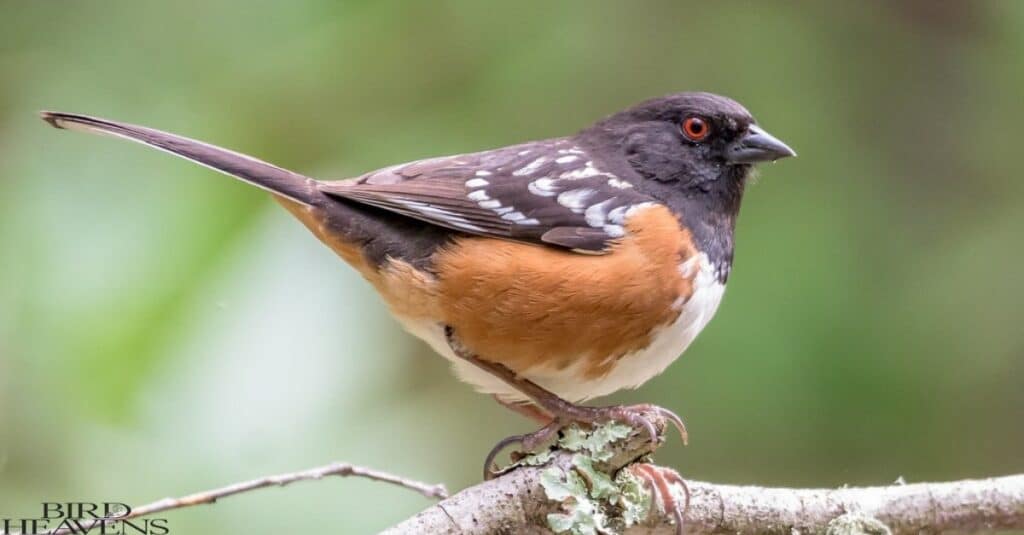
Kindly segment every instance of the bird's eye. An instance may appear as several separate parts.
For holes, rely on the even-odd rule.
[[[690,116],[683,121],[682,126],[682,130],[685,136],[689,139],[696,142],[702,141],[707,138],[710,132],[710,126],[706,120],[697,116]]]

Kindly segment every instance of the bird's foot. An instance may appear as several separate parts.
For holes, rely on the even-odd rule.
[[[684,444],[688,444],[688,435],[686,427],[681,418],[673,412],[665,408],[650,404],[620,405],[601,407],[591,407],[567,404],[559,409],[549,408],[555,415],[557,421],[561,421],[567,424],[575,422],[593,425],[611,422],[620,422],[645,431],[653,443],[657,443],[661,440],[655,422],[659,420],[672,424],[677,430]]]
[[[510,436],[494,446],[485,459],[484,478],[491,479],[497,474],[494,468],[494,461],[500,452],[512,445],[519,444],[525,452],[532,452],[555,436],[560,430],[574,423],[580,423],[593,426],[610,422],[620,422],[646,433],[655,445],[662,439],[655,422],[659,421],[671,423],[678,431],[685,445],[688,439],[687,430],[681,418],[671,411],[651,404],[621,405],[602,407],[591,407],[576,405],[552,396],[556,400],[542,407],[553,416],[549,423],[532,433]]]
[[[498,442],[489,452],[484,462],[484,480],[491,480],[502,472],[495,467],[495,460],[500,453],[510,446],[519,444],[522,453],[513,453],[513,461],[518,461],[529,453],[534,452],[542,445],[556,435],[565,426],[553,419],[550,423],[531,433],[510,436]]]
[[[684,479],[673,469],[646,463],[637,463],[626,467],[630,472],[646,484],[652,496],[652,505],[648,515],[653,514],[654,506],[658,503],[665,513],[672,516],[675,522],[675,531],[677,535],[682,535],[684,531],[684,525],[685,515],[690,503],[690,491]],[[671,484],[678,484],[684,492],[684,501],[681,507],[672,491]]]

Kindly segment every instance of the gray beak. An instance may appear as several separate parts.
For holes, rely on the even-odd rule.
[[[796,152],[780,140],[776,138],[758,126],[751,124],[745,134],[728,146],[726,153],[726,160],[731,164],[752,164],[776,160],[787,157],[796,156]]]

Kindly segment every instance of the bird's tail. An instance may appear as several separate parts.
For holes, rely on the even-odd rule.
[[[43,111],[41,117],[56,128],[85,131],[118,137],[146,145],[184,158],[241,180],[296,202],[308,205],[321,195],[314,180],[304,176],[239,153],[195,140],[149,128],[77,114]]]

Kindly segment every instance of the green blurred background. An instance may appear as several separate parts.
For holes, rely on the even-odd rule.
[[[801,155],[767,167],[746,196],[730,288],[714,322],[668,373],[609,401],[654,402],[677,410],[688,421],[693,443],[670,442],[656,457],[691,478],[740,483],[831,486],[987,476],[1024,471],[1024,332],[1022,328],[1024,183],[1020,175],[1024,118],[1024,2],[519,2],[500,5],[474,1],[425,3],[211,1],[149,2],[125,1],[0,2],[0,517],[34,516],[42,501],[106,499],[136,504],[262,475],[346,460],[461,489],[478,481],[482,457],[496,440],[532,426],[454,379],[443,361],[400,329],[367,285],[262,193],[211,171],[128,143],[50,129],[35,116],[40,108],[83,112],[144,124],[221,144],[320,178],[341,178],[393,163],[567,134],[612,111],[652,96],[683,90],[708,90],[735,97]],[[213,506],[165,514],[174,533],[372,532],[430,505],[419,495],[370,481],[335,480],[236,497]]]

